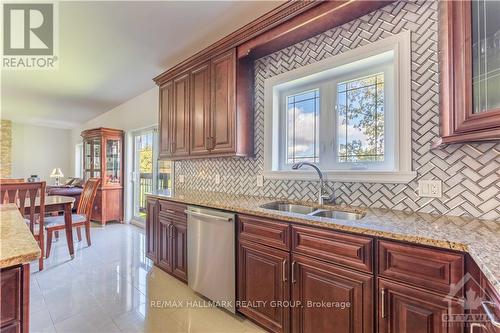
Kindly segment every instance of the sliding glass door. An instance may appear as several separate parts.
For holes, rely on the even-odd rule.
[[[158,191],[168,194],[172,187],[171,161],[162,161],[158,160],[158,132],[156,128],[149,128],[133,133],[134,147],[134,167],[132,175],[133,185],[133,210],[134,220],[140,223],[144,223],[146,212],[146,194]]]

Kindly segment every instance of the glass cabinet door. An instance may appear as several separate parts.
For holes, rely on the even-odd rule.
[[[104,181],[108,184],[121,184],[121,147],[119,139],[106,139],[106,173]]]
[[[471,34],[472,40],[472,66],[473,100],[473,113],[479,113],[491,110],[500,110],[500,18],[500,1],[473,0],[471,4],[472,24]]]
[[[101,140],[99,139],[94,139],[92,142],[92,177],[96,178],[100,178],[101,176]]]
[[[92,177],[92,142],[88,140],[84,140],[84,179],[86,180]]]

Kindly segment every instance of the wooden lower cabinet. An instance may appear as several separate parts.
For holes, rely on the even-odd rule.
[[[173,225],[171,230],[172,234],[171,238],[172,240],[172,274],[182,280],[187,282],[187,224],[184,222],[179,222],[174,220]]]
[[[341,333],[373,333],[373,279],[371,275],[361,273],[300,255],[292,254],[291,280],[292,286],[292,304],[299,305],[291,308],[292,314],[292,332],[297,333],[336,332]]]
[[[146,231],[146,256],[154,262],[160,269],[187,283],[187,222],[185,214],[186,205],[175,203],[171,203],[164,200],[148,197],[147,202]]]
[[[158,260],[157,265],[162,269],[167,272],[172,273],[172,259],[173,243],[171,234],[171,229],[173,225],[173,219],[160,214],[158,219],[157,248],[158,256]]]
[[[289,332],[290,320],[290,312],[286,304],[290,299],[289,271],[288,266],[290,262],[290,256],[288,252],[261,245],[256,243],[240,240],[238,248],[238,300],[239,302],[238,311],[251,319],[271,332]]]
[[[29,332],[29,301],[30,273],[29,264],[24,264],[11,267],[3,268],[0,271],[0,333],[25,333]]]
[[[146,221],[145,226],[146,248],[146,256],[150,259],[155,263],[157,263],[157,239],[158,217],[158,210],[159,204],[157,199],[148,198],[146,204]]]
[[[463,333],[464,329],[462,324],[448,324],[443,321],[443,317],[449,313],[454,314],[459,314],[464,313],[463,307],[459,300],[455,299],[446,300],[446,294],[440,294],[410,286],[400,283],[392,282],[383,278],[378,278],[378,333]]]

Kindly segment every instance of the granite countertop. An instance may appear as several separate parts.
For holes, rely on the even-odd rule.
[[[487,220],[393,210],[372,208],[363,208],[344,206],[324,206],[324,208],[334,208],[346,211],[361,211],[367,213],[362,219],[353,221],[338,220],[286,212],[277,211],[261,208],[260,205],[275,201],[284,201],[284,199],[239,195],[214,192],[176,191],[176,194],[169,195],[158,193],[149,194],[149,196],[172,201],[220,209],[238,213],[251,214],[284,220],[289,222],[316,226],[397,240],[465,252],[470,254],[495,289],[500,293],[500,221]]]
[[[0,207],[0,268],[4,268],[21,264],[28,263],[40,257],[41,251],[34,237],[15,204],[2,204]]]

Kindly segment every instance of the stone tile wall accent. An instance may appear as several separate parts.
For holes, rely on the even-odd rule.
[[[11,178],[12,153],[12,124],[10,120],[1,120],[0,125],[0,178]]]
[[[180,189],[212,190],[221,192],[289,198],[314,201],[317,196],[317,182],[307,181],[266,180],[263,187],[256,187],[256,176],[263,172],[264,79],[294,69],[407,30],[412,31],[412,151],[413,169],[417,171],[417,178],[408,184],[342,183],[328,183],[329,188],[334,188],[339,202],[362,206],[475,217],[500,220],[500,143],[489,143],[453,145],[441,150],[430,150],[430,144],[439,136],[438,39],[438,5],[436,1],[399,1],[358,19],[255,61],[255,158],[250,159],[234,158],[219,158],[175,162],[176,179],[175,186]],[[443,183],[443,198],[420,198],[417,194],[417,183],[418,179],[441,179]],[[215,184],[215,174],[221,174],[221,184]],[[185,183],[178,182],[178,175],[185,175]]]

